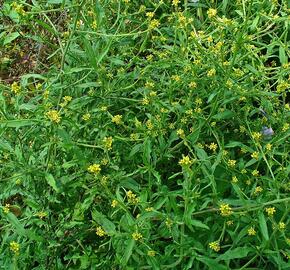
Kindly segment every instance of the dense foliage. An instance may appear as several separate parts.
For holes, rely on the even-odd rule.
[[[0,89],[0,218],[0,269],[243,269],[289,269],[290,248],[289,223],[289,99],[289,7],[286,0],[218,0],[163,0],[80,0],[14,1],[5,0],[1,2],[0,23],[1,30]]]

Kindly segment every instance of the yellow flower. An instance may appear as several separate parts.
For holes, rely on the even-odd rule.
[[[289,128],[289,123],[285,123],[282,128],[283,133],[284,132],[288,130]]]
[[[154,208],[152,207],[148,207],[144,210],[147,212],[151,212],[154,211]]]
[[[257,186],[254,191],[255,196],[256,195],[264,190],[263,189],[261,186]]]
[[[13,253],[18,254],[20,249],[20,244],[14,241],[10,242],[10,249]]]
[[[230,220],[225,223],[229,226],[230,226],[234,224],[233,220]]]
[[[147,12],[146,15],[148,18],[153,18],[155,14],[154,12]]]
[[[250,236],[252,236],[256,235],[256,232],[254,228],[252,227],[250,227],[247,232],[248,232],[249,237]]]
[[[153,88],[155,86],[154,82],[149,82],[148,80],[145,84],[145,87],[148,88]]]
[[[197,106],[203,105],[202,104],[203,102],[201,98],[196,98],[195,101],[194,101]]]
[[[213,250],[217,252],[220,250],[220,246],[219,241],[213,241],[215,242],[211,242],[209,243],[209,247]]]
[[[107,150],[111,150],[112,148],[113,139],[110,135],[110,137],[104,137],[103,142],[104,146]]]
[[[96,234],[101,237],[105,236],[106,234],[106,232],[101,228],[103,227],[98,226],[96,229]]]
[[[172,0],[172,5],[176,7],[177,7],[180,2],[179,0]]]
[[[154,257],[156,254],[157,253],[153,250],[148,250],[147,255],[151,257]]]
[[[273,215],[276,211],[275,207],[269,207],[264,210],[267,212],[268,216],[273,216]]]
[[[20,86],[17,82],[13,82],[11,86],[11,90],[14,94],[18,95],[21,91],[21,87]]]
[[[173,75],[171,76],[172,80],[173,80],[177,82],[181,80],[181,77],[178,75]]]
[[[62,120],[61,119],[59,112],[56,110],[52,110],[48,111],[45,115],[53,122],[58,123]]]
[[[97,174],[100,173],[101,169],[100,165],[98,164],[92,164],[94,165],[90,165],[88,168],[88,171],[91,173]]]
[[[142,105],[148,105],[150,102],[150,100],[146,97],[142,99]]]
[[[137,196],[136,194],[135,194],[130,190],[126,192],[127,198],[128,198],[128,202],[134,204],[138,204],[140,200]]]
[[[15,184],[17,185],[21,185],[22,182],[21,179],[20,180],[19,178],[15,180]]]
[[[259,158],[259,152],[256,151],[252,153],[251,156],[252,158],[258,160]]]
[[[118,201],[114,199],[111,204],[111,207],[114,208],[118,205]]]
[[[216,16],[217,14],[217,10],[215,9],[210,8],[209,10],[208,8],[207,14],[209,18],[212,18]]]
[[[286,228],[286,224],[283,222],[279,222],[278,225],[279,230],[281,230],[281,231],[285,229]]]
[[[131,133],[133,134],[130,134],[130,139],[135,141],[136,140],[139,138],[139,135],[135,133]]]
[[[171,228],[172,224],[173,226],[173,221],[171,219],[167,218],[166,217],[165,226],[166,224],[167,228]]]
[[[154,126],[151,120],[150,119],[146,121],[146,127],[150,130],[151,130],[155,127]]]
[[[245,133],[246,132],[246,128],[244,126],[240,126],[240,133]]]
[[[109,160],[107,158],[103,158],[101,161],[101,165],[105,165],[104,166],[108,164],[109,162]]]
[[[178,129],[177,131],[177,135],[182,138],[185,138],[185,134],[183,129]]]
[[[193,162],[193,160],[187,155],[188,156],[183,156],[183,158],[179,161],[179,165],[187,167],[191,165]]]
[[[11,5],[14,10],[19,14],[23,16],[27,15],[26,14],[26,11],[24,9],[22,4],[17,4],[17,2],[13,2]]]
[[[72,99],[72,97],[70,96],[64,96],[63,99],[65,102],[70,102]]]
[[[41,219],[45,218],[47,215],[47,213],[43,211],[41,211],[37,213],[37,216]]]
[[[235,167],[236,163],[236,160],[230,160],[232,159],[228,160],[228,165],[231,167]]]
[[[8,214],[10,211],[10,204],[6,204],[3,208],[3,212],[6,214]]]
[[[98,21],[94,20],[91,25],[92,29],[96,30],[97,28],[97,22]]]
[[[238,178],[235,176],[233,176],[232,179],[232,183],[237,183],[238,182]]]
[[[252,173],[252,175],[256,177],[259,176],[259,171],[255,169]]]
[[[138,241],[142,239],[143,237],[141,233],[135,232],[133,233],[132,234],[132,238],[136,241]]]
[[[277,86],[277,93],[279,93],[283,92],[288,88],[290,87],[290,84],[284,81],[280,82]]]
[[[196,88],[197,84],[197,83],[193,81],[191,82],[190,82],[188,86],[190,86],[188,87],[193,89]]]
[[[266,148],[269,152],[272,148],[272,145],[269,143],[267,145],[266,143]]]
[[[247,172],[247,170],[246,169],[242,169],[241,172],[242,174],[246,174]]]
[[[84,121],[88,121],[91,117],[90,113],[87,113],[83,115],[82,118]]]
[[[149,29],[154,29],[159,27],[160,23],[157,19],[154,19],[150,21],[149,25]]]
[[[116,115],[112,117],[112,122],[118,125],[120,125],[122,122],[122,115]]]
[[[258,132],[254,132],[253,131],[252,136],[255,141],[259,141],[261,139],[262,135],[262,134]]]
[[[232,208],[228,205],[230,204],[221,204],[219,210],[220,208],[221,215],[224,216],[228,216],[232,214]]]
[[[72,97],[70,96],[67,96],[63,97],[63,102],[61,103],[60,104],[61,107],[65,107],[72,99]]]
[[[216,152],[217,146],[217,144],[212,142],[209,146],[210,147],[208,148],[214,152]]]
[[[216,74],[216,70],[214,68],[212,69],[211,69],[207,72],[207,76],[210,77],[214,76]]]
[[[101,181],[100,179],[100,183],[104,186],[106,186],[109,178],[108,176],[102,176]]]

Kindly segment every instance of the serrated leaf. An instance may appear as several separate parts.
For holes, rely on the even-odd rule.
[[[48,173],[46,173],[45,176],[45,178],[48,184],[57,192],[59,192],[59,188],[57,187],[56,182],[53,176],[54,175],[52,175]]]

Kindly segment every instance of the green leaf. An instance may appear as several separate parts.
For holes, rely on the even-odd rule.
[[[219,264],[218,263],[216,260],[210,258],[204,257],[196,257],[197,260],[202,262],[208,266],[209,268],[207,269],[222,270],[228,270],[228,268],[226,266]]]
[[[45,174],[45,179],[46,179],[48,184],[57,192],[59,192],[59,188],[57,187],[56,182],[53,176],[54,175],[52,175],[48,173]]]
[[[13,33],[9,33],[5,38],[3,42],[3,44],[4,46],[10,43],[18,37],[21,35],[17,32],[11,32]]]
[[[134,146],[130,152],[129,157],[132,157],[133,156],[142,149],[143,144],[138,144]]]
[[[262,235],[265,239],[266,240],[268,241],[269,240],[269,236],[268,231],[266,220],[264,215],[263,212],[259,212],[258,216],[259,224]]]
[[[30,126],[36,124],[38,121],[35,119],[22,119],[20,120],[4,120],[0,121],[0,126],[3,127],[1,126],[9,127],[18,128],[26,126]]]
[[[225,145],[225,148],[231,148],[238,147],[242,147],[245,145],[243,143],[236,141],[232,141]]]
[[[194,130],[194,132],[189,135],[188,138],[190,141],[192,145],[194,145],[198,139],[199,138],[200,130],[201,129],[196,129],[198,130]]]
[[[259,22],[260,16],[257,16],[253,21],[251,24],[250,29],[253,31],[256,29]]]
[[[212,93],[209,97],[207,101],[207,104],[210,103],[217,94],[217,92],[213,92],[215,93]]]
[[[18,234],[22,236],[27,236],[27,233],[23,226],[19,221],[15,215],[10,212],[6,216],[11,225],[14,227],[17,233]]]
[[[0,149],[2,149],[8,151],[13,152],[13,148],[11,146],[7,141],[1,140],[0,141]]]
[[[234,249],[226,251],[225,253],[220,255],[218,258],[218,260],[229,260],[234,259],[243,258],[247,256],[249,252],[253,251],[253,249],[248,247],[239,247]]]
[[[287,64],[288,60],[288,56],[287,58],[285,50],[281,45],[279,48],[279,59],[282,65],[283,64]]]
[[[132,254],[134,246],[135,246],[135,240],[133,239],[131,239],[127,241],[126,240],[125,245],[124,256],[122,257],[121,262],[122,265],[126,265]]]
[[[115,234],[116,232],[115,224],[108,219],[105,215],[100,212],[96,210],[94,210],[91,212],[93,220],[97,222],[106,232],[106,233],[111,234]]]
[[[229,110],[225,110],[225,111],[219,113],[213,116],[213,118],[217,120],[228,119],[232,118],[234,115],[234,113],[233,112]]]
[[[97,69],[97,63],[96,58],[95,51],[92,46],[89,40],[85,37],[82,38],[84,39],[82,39],[86,54],[91,65],[94,69]]]
[[[149,138],[146,138],[146,139],[143,145],[143,161],[145,165],[150,165],[151,155],[151,142]]]
[[[200,221],[198,220],[193,219],[193,220],[190,221],[191,224],[196,227],[203,228],[209,230],[210,228],[206,225]]]
[[[21,104],[19,107],[20,110],[24,110],[33,111],[38,107],[36,105],[27,103],[23,103],[25,104]]]

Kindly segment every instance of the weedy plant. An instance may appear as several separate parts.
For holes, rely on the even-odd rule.
[[[0,236],[0,269],[212,269],[216,270],[237,269],[289,269],[289,124],[289,7],[286,0],[189,1],[185,0],[162,1],[152,0],[80,0],[14,1],[5,0],[1,2],[0,123],[0,188]]]

